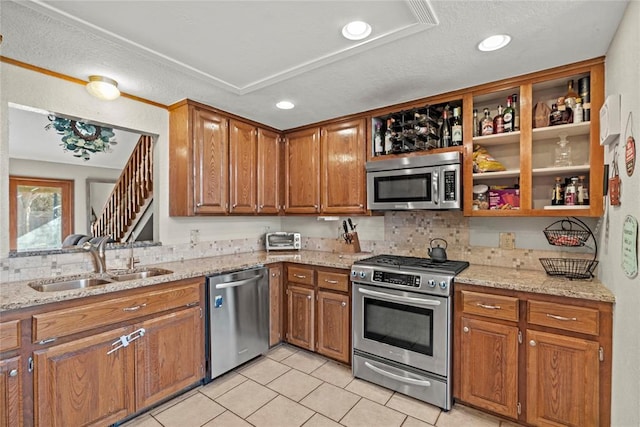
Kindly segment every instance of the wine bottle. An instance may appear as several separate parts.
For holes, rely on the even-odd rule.
[[[513,121],[514,123],[514,117],[512,105],[512,99],[510,95],[507,99],[507,105],[503,113],[503,122],[504,132],[512,132],[514,129]]]
[[[381,131],[381,123],[377,122],[376,123],[375,127],[374,140],[374,155],[377,156],[383,154],[384,147],[383,146]]]
[[[387,121],[387,125],[384,140],[384,153],[389,155],[392,151],[393,142],[392,141],[392,132],[391,127],[393,120],[394,119],[388,119]]]
[[[456,106],[453,110],[453,117],[451,127],[451,146],[458,146],[462,145],[463,138],[462,129],[462,121],[460,116],[460,112],[461,108]]]
[[[477,109],[474,109],[473,112],[473,137],[475,137],[479,136],[480,130],[478,118],[478,113]]]
[[[516,94],[512,94],[511,98],[512,98],[513,118],[514,116],[513,125],[513,130],[515,131],[519,131],[520,129],[520,117],[519,112],[518,95]]]
[[[494,122],[493,128],[494,134],[497,134],[504,133],[505,129],[504,128],[503,107],[504,106],[500,105],[498,107],[498,114],[494,117],[493,124]]]
[[[452,143],[452,138],[451,125],[449,121],[449,107],[450,106],[446,105],[443,111],[442,120],[442,124],[440,128],[440,148],[450,147]]]

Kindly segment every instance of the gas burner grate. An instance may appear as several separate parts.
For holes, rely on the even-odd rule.
[[[438,262],[428,258],[423,258],[406,256],[386,255],[379,255],[358,261],[354,264],[402,268],[407,268],[420,269],[458,274],[469,266],[469,263],[465,261],[452,261]]]

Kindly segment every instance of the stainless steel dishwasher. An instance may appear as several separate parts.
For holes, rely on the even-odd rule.
[[[208,380],[215,378],[232,369],[268,351],[269,345],[269,290],[268,269],[264,267],[259,267],[245,270],[219,274],[207,277],[208,319],[208,342],[207,355],[209,366]]]

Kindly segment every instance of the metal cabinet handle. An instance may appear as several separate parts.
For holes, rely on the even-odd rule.
[[[312,298],[310,294],[309,296],[308,294],[307,299],[311,300]]]
[[[468,328],[470,327],[465,326],[464,328],[463,326],[463,331],[466,333],[468,333],[470,329]]]
[[[17,369],[13,369],[9,372],[9,376],[12,377],[16,377],[18,375],[18,371]]]
[[[556,320],[565,321],[576,321],[579,320],[575,317],[570,318],[556,315],[546,313],[546,317],[551,318]]]
[[[147,306],[147,304],[145,303],[143,304],[131,307],[127,307],[123,308],[123,311],[128,312],[136,311]]]
[[[196,207],[201,207],[202,205],[201,201],[200,203],[199,201],[197,204],[196,202]]]
[[[536,345],[536,344],[535,340],[530,340],[529,344],[531,345],[529,346],[535,347]]]
[[[264,207],[264,205],[260,205],[259,208],[261,211]]]
[[[308,278],[307,277],[306,275],[299,275],[294,273],[293,276],[297,278],[304,279]]]
[[[493,305],[488,305],[481,303],[479,303],[475,304],[479,307],[486,309],[494,310],[498,310],[501,309],[501,306]]]
[[[342,307],[346,307],[347,303],[346,305],[346,302],[343,301],[341,304]]]
[[[339,282],[335,280],[324,279],[325,282],[332,284],[338,284]]]

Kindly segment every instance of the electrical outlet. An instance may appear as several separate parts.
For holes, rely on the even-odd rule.
[[[500,238],[499,247],[502,249],[511,250],[515,249],[515,233],[511,232],[501,232],[500,234]]]
[[[190,243],[191,245],[195,245],[198,244],[199,240],[199,230],[195,229],[191,229],[193,230],[190,230]]]

